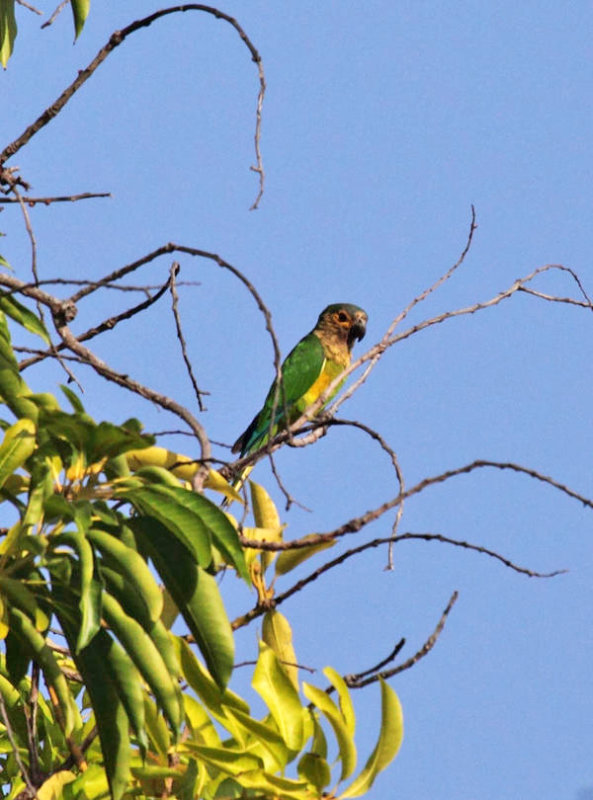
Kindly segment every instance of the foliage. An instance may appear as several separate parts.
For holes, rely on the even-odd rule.
[[[466,245],[457,262],[397,315],[378,342],[347,370],[348,375],[365,364],[363,374],[332,404],[327,416],[314,418],[335,385],[295,423],[259,450],[227,466],[225,475],[212,469],[212,442],[187,408],[109,367],[82,343],[147,309],[169,290],[182,353],[201,409],[201,395],[188,359],[176,305],[176,262],[162,287],[135,287],[149,298],[77,336],[69,328],[79,300],[104,287],[127,289],[119,280],[163,255],[176,254],[209,260],[242,282],[263,314],[280,370],[280,352],[268,309],[247,277],[216,253],[171,242],[81,288],[65,301],[46,293],[36,271],[35,242],[26,207],[99,196],[91,194],[35,199],[19,193],[30,188],[16,168],[3,165],[65,107],[66,103],[125,38],[166,15],[191,10],[208,13],[230,24],[248,49],[260,80],[254,136],[260,200],[264,182],[259,136],[265,83],[260,54],[236,20],[214,7],[190,4],[160,10],[116,32],[50,107],[0,154],[0,192],[21,208],[31,240],[33,283],[3,272],[0,278],[0,400],[7,418],[1,418],[0,491],[6,527],[0,529],[0,788],[3,797],[78,800],[111,797],[243,798],[308,800],[358,797],[365,794],[398,752],[404,733],[399,699],[384,680],[416,664],[433,646],[458,595],[454,592],[432,636],[407,662],[384,669],[399,654],[403,639],[386,659],[363,673],[344,677],[327,666],[325,689],[302,681],[290,624],[277,606],[322,574],[370,548],[386,546],[390,565],[395,544],[405,540],[437,541],[483,553],[530,577],[552,577],[520,567],[493,550],[439,534],[398,532],[405,500],[455,476],[486,468],[512,470],[544,483],[592,508],[593,501],[541,473],[514,463],[478,460],[405,486],[396,453],[377,432],[360,422],[336,419],[331,415],[363,382],[387,349],[434,325],[497,305],[520,292],[551,302],[592,310],[593,305],[575,272],[558,264],[537,268],[488,300],[438,314],[401,330],[409,314],[454,274],[469,251],[476,226],[474,209]],[[249,482],[251,516],[233,517],[203,493],[205,488],[239,505],[244,500],[225,478],[238,475],[298,433],[300,445],[312,443],[331,425],[352,425],[371,437],[391,459],[397,493],[385,502],[325,533],[312,533],[287,543],[277,509],[263,486]],[[61,387],[67,404],[50,393],[34,394],[20,375],[6,318],[50,349],[30,352],[29,364],[63,356],[93,368],[98,374],[177,415],[192,432],[201,451],[197,459],[159,447],[136,418],[119,423],[93,421],[70,386]],[[267,710],[262,719],[229,687],[234,665],[234,630],[261,616],[263,625],[251,684]],[[283,577],[348,533],[356,533],[392,509],[396,512],[390,535],[345,550],[279,595],[275,587]],[[350,690],[371,683],[380,686],[381,716],[376,745],[361,769],[355,742],[356,718]],[[227,615],[216,576],[232,571],[257,597],[254,607],[232,623]],[[0,0],[0,61],[6,66],[16,37],[15,0]],[[535,279],[549,271],[565,274],[577,287],[578,298],[549,296],[529,287]],[[90,0],[70,0],[77,38],[90,11]],[[49,336],[41,309],[51,316],[58,343]],[[38,313],[15,299],[15,295],[38,303]],[[12,269],[0,254],[0,267]]]
[[[0,0],[0,62],[5,69],[9,59],[12,54],[17,33],[17,25],[15,15],[15,10],[16,0]],[[70,0],[70,4],[73,18],[75,34],[77,39],[83,28],[90,9],[90,0]]]
[[[261,602],[270,599],[264,576],[275,554],[241,548],[236,521],[186,482],[198,467],[156,446],[134,418],[119,425],[91,420],[77,395],[69,387],[61,387],[72,410],[63,410],[52,394],[33,394],[20,375],[4,314],[0,316],[0,393],[5,410],[14,412],[17,422],[1,419],[4,436],[0,449],[0,492],[6,508],[11,506],[14,522],[0,533],[0,634],[5,646],[0,662],[0,779],[10,799],[37,788],[37,797],[100,798],[109,790],[113,798],[163,796],[216,798],[261,797],[301,800],[324,796],[335,781],[334,796],[355,797],[363,794],[398,751],[402,736],[402,711],[393,689],[381,682],[382,717],[377,745],[362,770],[344,790],[340,784],[353,776],[357,763],[354,710],[346,683],[333,669],[324,671],[338,697],[338,704],[322,689],[305,683],[301,700],[290,623],[277,611],[267,612],[252,684],[269,710],[263,719],[254,718],[246,701],[227,688],[234,657],[233,634],[214,575],[228,568],[257,589]],[[256,539],[280,540],[283,531],[275,508],[264,489],[252,483],[254,526],[246,531]],[[45,339],[47,334],[39,318],[4,295],[1,304],[17,323]],[[222,477],[211,472],[206,485],[232,498],[235,493]],[[333,734],[339,767],[331,767],[327,737]],[[179,614],[184,624],[184,635],[173,634],[170,627]],[[280,557],[281,572],[292,567]],[[54,640],[63,635],[66,648]]]

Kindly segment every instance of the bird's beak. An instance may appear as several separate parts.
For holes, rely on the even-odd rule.
[[[366,315],[361,314],[356,317],[349,332],[348,341],[349,346],[352,347],[355,340],[361,340],[365,337],[367,319]]]

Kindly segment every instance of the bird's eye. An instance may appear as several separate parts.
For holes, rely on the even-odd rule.
[[[348,317],[346,313],[342,311],[343,312],[339,312],[338,317],[339,321],[343,323],[348,321]]]

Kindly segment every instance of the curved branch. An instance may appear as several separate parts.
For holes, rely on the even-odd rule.
[[[386,512],[399,505],[404,500],[420,493],[430,486],[445,482],[453,477],[469,473],[482,468],[492,468],[517,472],[549,485],[571,498],[577,500],[587,507],[593,509],[593,501],[552,478],[532,469],[510,462],[489,461],[481,459],[472,462],[461,467],[428,477],[372,510],[350,520],[333,530],[325,533],[311,534],[299,539],[277,542],[265,542],[241,537],[242,546],[261,550],[278,551],[306,548],[333,540],[349,534],[358,532],[367,525],[383,516]]]
[[[260,54],[236,19],[214,7],[201,4],[190,3],[159,10],[141,19],[136,20],[124,28],[114,32],[85,69],[80,70],[77,77],[47,109],[12,142],[0,152],[0,176],[5,161],[15,155],[30,139],[59,113],[71,98],[91,76],[112,51],[117,47],[131,34],[150,25],[161,17],[180,12],[199,11],[213,16],[228,23],[234,28],[249,51],[253,62],[257,65],[260,85],[256,110],[255,144],[256,164],[252,169],[259,174],[259,191],[252,208],[256,208],[263,194],[264,172],[260,149],[261,113],[266,87],[262,61]]]
[[[379,672],[368,678],[352,682],[345,681],[350,688],[362,688],[381,679],[386,680],[412,667],[430,652],[436,643],[445,625],[449,614],[458,598],[458,592],[454,591],[446,607],[441,616],[435,629],[422,646],[411,658],[401,664],[396,666],[391,669]]]
[[[506,557],[497,552],[486,547],[436,533],[429,533],[407,532],[394,536],[377,538],[350,549],[322,565],[308,575],[298,581],[291,587],[273,598],[272,602],[275,607],[299,592],[307,586],[332,569],[344,563],[351,558],[371,549],[386,545],[390,548],[399,542],[417,540],[447,544],[476,552],[487,556],[499,561],[505,566],[520,574],[533,578],[547,579],[564,574],[569,570],[561,569],[545,573],[532,570],[518,565]],[[235,620],[232,624],[234,629],[242,627],[263,614],[267,610],[261,606],[257,606]],[[260,543],[260,549],[266,549],[266,543]],[[312,539],[308,539],[309,545]]]

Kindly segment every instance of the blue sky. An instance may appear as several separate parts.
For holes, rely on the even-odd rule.
[[[366,346],[377,342],[396,313],[455,262],[466,241],[473,202],[479,225],[470,254],[457,274],[409,317],[412,322],[491,297],[540,265],[557,262],[573,268],[593,294],[592,241],[593,8],[582,2],[307,2],[229,2],[220,7],[240,22],[262,55],[268,83],[261,141],[267,188],[258,211],[249,212],[258,184],[251,171],[257,74],[246,49],[230,26],[200,14],[175,15],[135,35],[114,52],[59,116],[14,159],[38,196],[110,190],[113,199],[32,208],[41,277],[98,277],[171,240],[218,253],[251,278],[270,308],[284,354],[312,327],[320,310],[331,301],[356,302],[370,314]],[[484,545],[535,571],[569,568],[568,574],[544,582],[517,575],[489,558],[436,543],[404,542],[395,549],[395,570],[386,573],[384,552],[372,551],[323,577],[282,607],[293,625],[298,660],[319,670],[329,663],[344,674],[363,670],[384,657],[402,635],[408,643],[402,657],[410,656],[432,631],[453,589],[461,595],[432,654],[392,682],[403,703],[407,736],[397,761],[380,778],[368,798],[587,800],[593,792],[591,671],[593,664],[591,510],[528,477],[484,470],[428,490],[407,502],[400,530],[438,533]],[[480,458],[518,462],[591,496],[592,449],[591,311],[522,295],[488,310],[431,328],[392,348],[339,414],[378,429],[398,454],[407,484]],[[212,263],[181,258],[182,279],[201,282],[183,291],[180,308],[199,385],[211,393],[201,420],[214,440],[232,442],[258,409],[273,375],[271,346],[260,314],[242,285]],[[394,496],[396,487],[387,456],[359,431],[338,427],[314,447],[282,451],[276,459],[285,484],[312,513],[295,508],[284,516],[291,537],[330,529]],[[159,7],[152,2],[93,2],[87,28],[73,48],[71,19],[64,13],[50,30],[40,31],[38,18],[20,7],[17,52],[0,78],[1,144],[11,141],[87,64],[112,31]],[[193,408],[195,401],[180,358],[167,301],[97,342],[96,351],[110,363]],[[172,427],[171,417],[83,372],[84,401],[93,416],[118,420],[137,415],[152,430]],[[2,252],[20,275],[29,276],[29,244],[16,207],[1,213]],[[379,692],[375,686],[356,694],[361,760],[374,746]],[[124,299],[111,293],[80,305],[79,331],[122,308]],[[568,275],[548,271],[533,286],[544,294],[578,296]],[[134,277],[135,282],[163,282],[171,262],[165,258]],[[349,546],[390,533],[391,516],[350,539]],[[63,378],[46,366],[27,377],[45,391]],[[238,613],[250,600],[227,580],[229,612]],[[256,631],[252,626],[237,637],[243,658],[255,651]],[[254,475],[282,502],[264,463]],[[237,674],[237,688],[242,691],[248,675]],[[188,440],[168,440],[180,450]]]

